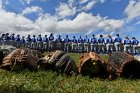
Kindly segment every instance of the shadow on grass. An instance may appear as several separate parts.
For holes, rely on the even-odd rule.
[[[16,85],[12,86],[8,87],[10,86],[0,86],[0,93],[47,93],[47,89],[46,91],[44,90],[26,90],[22,85],[18,86],[20,85]]]

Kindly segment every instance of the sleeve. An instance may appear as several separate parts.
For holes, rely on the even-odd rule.
[[[106,43],[108,43],[108,39],[107,38]]]
[[[124,44],[126,44],[126,40],[124,40]]]
[[[114,42],[116,42],[116,38],[115,37]]]
[[[131,44],[135,44],[134,43],[132,39]]]
[[[105,40],[103,38],[103,43],[105,43]]]

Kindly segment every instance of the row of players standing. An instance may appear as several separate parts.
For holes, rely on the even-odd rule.
[[[74,35],[72,40],[69,39],[68,35],[65,36],[67,37],[63,40],[62,41],[60,34],[59,36],[55,41],[53,34],[50,34],[50,35],[48,38],[46,34],[44,38],[43,39],[40,33],[36,39],[36,37],[34,34],[32,38],[29,34],[27,38],[24,37],[24,35],[21,39],[19,33],[16,37],[15,34],[13,34],[10,36],[9,37],[9,33],[5,33],[7,34],[2,34],[1,38],[0,39],[0,44],[5,45],[12,45],[18,47],[24,47],[34,49],[43,50],[52,51],[56,49],[63,50],[67,52],[86,52],[93,51],[99,53],[108,53],[114,51],[123,51],[135,54],[139,53],[137,49],[139,42],[134,36],[131,41],[126,35],[125,40],[121,40],[123,39],[117,34],[115,39],[113,40],[111,36],[112,35],[108,35],[108,38],[105,40],[101,34],[99,39],[96,39],[95,35],[92,35],[92,38],[90,39],[86,36],[85,35],[85,39],[82,39],[81,35],[77,40],[75,36]],[[125,47],[122,47],[123,46]]]

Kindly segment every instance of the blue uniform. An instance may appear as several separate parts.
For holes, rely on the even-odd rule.
[[[15,40],[19,42],[20,42],[20,36],[17,36]]]
[[[75,38],[71,40],[73,43],[77,43],[77,39]]]
[[[97,39],[95,38],[91,38],[91,44],[97,44]]]
[[[124,40],[124,45],[129,44],[131,44],[131,40],[127,39]]]
[[[99,38],[98,41],[99,44],[103,44],[105,42],[104,39],[105,38]]]
[[[107,44],[112,44],[113,43],[113,39],[112,38],[108,38],[106,41]]]
[[[5,41],[4,40],[5,37],[3,36],[1,36],[1,45],[4,45]]]
[[[60,37],[55,40],[57,49],[62,50],[62,39]]]
[[[123,38],[118,37],[116,39],[115,37],[114,43],[118,42],[121,43],[122,39]]]
[[[15,36],[13,35],[11,35],[10,38],[11,41],[14,41],[15,40]]]
[[[78,41],[78,50],[79,52],[83,52],[83,41],[85,41],[81,38],[79,38]]]
[[[132,41],[132,45],[138,45],[139,43],[139,41],[135,39],[133,40]]]
[[[34,36],[32,39],[32,42],[36,43],[36,38]]]
[[[22,38],[20,42],[21,42],[22,47],[26,47],[25,46],[26,41],[25,38]]]
[[[42,37],[40,35],[37,39],[37,49],[42,49]]]
[[[56,41],[56,43],[62,43],[62,39],[61,38],[57,38]]]
[[[32,38],[31,47],[32,49],[36,49],[36,38],[34,37]]]
[[[64,46],[64,50],[65,52],[69,52],[69,44],[70,40],[67,36],[64,40],[64,44],[65,42]]]
[[[50,36],[49,39],[49,41],[53,41],[54,40],[54,36]]]
[[[20,36],[16,36],[15,41],[16,41],[16,45],[15,43],[16,47],[20,47],[21,46],[20,42],[21,44],[20,40]]]
[[[13,35],[10,36],[10,42],[11,40],[10,44],[14,46],[15,44],[15,36]]]
[[[27,37],[26,40],[26,42],[31,42],[33,40],[29,37]]]
[[[104,46],[105,41],[104,38],[99,38],[98,40],[99,46],[99,51],[98,49],[99,54],[101,51],[104,52],[104,48],[105,44]]]
[[[4,39],[4,44],[5,44],[9,45],[10,43],[10,36],[8,35],[6,35]]]
[[[93,38],[91,38],[90,42],[91,50],[92,52],[96,52],[97,50],[97,40],[94,36]]]
[[[5,40],[10,40],[10,36],[8,35],[6,35],[5,38]]]
[[[64,41],[65,43],[69,43],[70,41],[70,39],[69,38],[65,38]]]
[[[46,50],[48,49],[48,39],[46,35],[43,39],[43,49]]]
[[[42,42],[42,37],[40,35],[37,39],[38,42]]]
[[[71,47],[72,51],[70,52],[77,52],[77,40],[78,39],[74,38],[70,41],[72,42],[72,46]]]
[[[85,52],[89,52],[89,40],[90,39],[86,38],[84,40],[84,50]]]
[[[106,43],[106,47],[107,51],[106,52],[108,55],[109,51],[111,52],[113,49],[113,39],[111,38],[107,38]]]
[[[53,50],[53,47],[54,43],[53,45],[54,41],[54,36],[52,35],[49,36],[49,41],[48,50],[51,51]]]
[[[85,38],[84,41],[84,43],[89,43],[89,39],[87,38]]]
[[[31,37],[28,36],[26,39],[26,46],[27,48],[31,48],[31,41],[32,41]]]
[[[46,37],[44,37],[43,40],[43,42],[48,42],[48,38]]]
[[[83,43],[83,39],[81,38],[79,38],[78,41],[78,43]]]
[[[21,41],[21,43],[25,43],[26,42],[24,38],[22,38]]]
[[[117,51],[121,51],[121,46],[122,38],[118,37],[116,37],[114,41],[115,47],[116,52]]]
[[[127,39],[125,39],[124,42],[124,51],[127,52],[129,51],[131,46],[130,47],[131,43],[131,40]]]
[[[139,42],[138,40],[134,39],[133,41],[132,39],[131,45],[132,43],[133,50],[133,54],[137,54],[138,53],[138,49],[137,49]]]

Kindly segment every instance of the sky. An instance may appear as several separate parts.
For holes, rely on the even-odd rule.
[[[129,38],[136,37],[139,41],[140,39],[140,0],[0,0],[0,34],[8,32],[9,33],[14,33],[26,36],[30,34],[31,35],[36,35],[41,34],[43,35],[52,33],[57,37],[58,35],[62,35],[62,39],[63,38],[68,34],[71,39],[74,34],[77,38],[81,35],[84,38],[87,34],[90,38],[94,33],[98,38],[100,34],[103,34],[105,38],[109,34],[115,37],[116,34],[120,34],[123,39],[126,36],[131,37]]]

